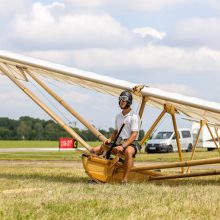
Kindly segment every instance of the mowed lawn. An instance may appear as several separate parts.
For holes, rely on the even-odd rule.
[[[59,146],[59,141],[20,141],[14,140],[16,141],[10,140],[11,141],[0,140],[0,148],[58,148]],[[99,142],[87,142],[89,143],[93,146],[96,146],[94,145],[99,144]],[[80,148],[80,143],[79,146]]]
[[[176,180],[147,182],[140,184],[116,185],[104,184],[93,185],[87,183],[88,179],[80,161],[81,157],[80,153],[72,152],[50,152],[28,153],[0,153],[0,219],[219,219],[220,196],[220,176],[216,176],[182,179]],[[178,153],[162,154],[148,154],[142,153],[137,155],[136,161],[140,163],[145,161],[149,162],[154,161],[178,161]],[[215,157],[219,156],[218,151],[208,152],[204,151],[202,152],[196,152],[196,159]],[[183,152],[183,158],[189,158],[191,154]]]
[[[220,176],[204,177],[178,180],[154,182],[148,182],[140,184],[134,184],[122,185],[118,184],[112,185],[108,184],[92,185],[87,183],[88,178],[83,169],[80,162],[70,162],[66,163],[50,162],[36,162],[32,163],[14,163],[8,162],[0,163],[0,219],[219,219],[220,189]]]

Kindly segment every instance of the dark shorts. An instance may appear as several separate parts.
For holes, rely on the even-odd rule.
[[[139,141],[135,141],[133,142],[129,145],[129,146],[133,147],[135,151],[134,155],[133,156],[134,159],[137,153],[139,149],[140,150],[141,147],[140,146],[138,142]]]
[[[137,147],[138,143],[139,142],[135,141],[133,143],[128,146],[130,146],[134,148],[135,152],[133,156],[134,159],[138,151],[138,145]]]

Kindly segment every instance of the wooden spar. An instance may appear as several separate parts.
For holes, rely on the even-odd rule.
[[[220,155],[220,148],[219,148],[217,143],[214,137],[210,128],[208,124],[206,124],[206,125],[213,140],[217,149],[218,149]]]
[[[215,128],[216,135],[218,140],[219,145],[220,147],[220,139],[218,133],[218,128]]]
[[[205,120],[201,120],[200,123],[200,127],[196,140],[194,145],[192,149],[192,152],[190,160],[194,160],[193,159],[195,152],[196,147],[198,143],[201,132],[203,127],[207,122]],[[188,167],[186,173],[190,172],[190,167]]]
[[[200,127],[197,137],[196,141],[193,147],[191,158],[192,161],[194,156],[196,146],[197,146],[199,139],[203,126],[207,124],[207,121],[205,120],[201,120],[200,123]]]
[[[165,108],[160,114],[153,124],[147,132],[143,138],[139,143],[141,146],[144,144],[147,139],[151,134],[157,125],[165,114],[166,112]]]
[[[25,93],[39,106],[48,114],[61,126],[73,137],[89,151],[90,150],[90,146],[73,130],[67,125],[53,112],[43,103],[27,88],[15,78],[13,74],[10,74],[10,71],[6,70],[8,69],[6,65],[6,68],[1,65],[0,66],[0,70],[5,73],[8,77],[10,79]]]
[[[220,163],[220,158],[214,158],[210,159],[206,159],[196,160],[188,161],[176,162],[161,164],[151,164],[146,166],[140,167],[135,167],[130,170],[132,171],[140,171],[147,170],[160,169],[175,168],[180,167],[195,166],[209,164],[215,164]]]
[[[162,176],[151,176],[150,175],[149,180],[159,180],[172,179],[179,178],[194,177],[203,176],[216,175],[220,175],[220,170],[213,170],[213,171],[197,172],[193,173],[179,174],[172,175]]]
[[[143,114],[146,104],[146,103],[148,99],[149,98],[145,96],[141,98],[143,99],[142,100],[139,112],[139,117],[142,118]]]
[[[178,148],[178,152],[180,160],[181,161],[183,161],[181,147],[179,136],[179,135],[177,127],[176,119],[175,115],[177,111],[176,110],[174,106],[169,104],[165,104],[164,107],[167,113],[168,112],[170,114],[171,114],[173,125],[175,133],[177,146]],[[184,173],[184,169],[182,166],[181,171],[182,169],[182,173]]]
[[[34,75],[32,72],[27,69],[24,71],[27,72],[40,86],[44,89],[55,99],[66,109],[75,117],[85,126],[100,140],[104,142],[106,139],[106,137],[104,136],[96,129],[89,123],[80,115],[69,105],[59,96],[54,92],[44,83],[35,76]]]

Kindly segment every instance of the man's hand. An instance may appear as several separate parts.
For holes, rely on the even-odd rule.
[[[121,152],[125,149],[120,145],[114,148],[119,152]]]
[[[105,145],[109,145],[111,143],[111,139],[109,138],[110,139],[106,139],[104,142]]]

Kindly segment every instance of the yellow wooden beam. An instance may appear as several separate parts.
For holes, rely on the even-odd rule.
[[[153,124],[147,132],[143,138],[139,143],[141,146],[144,144],[147,139],[148,139],[155,128],[165,114],[166,112],[165,108],[160,114]]]
[[[176,120],[175,115],[175,108],[172,108],[171,115],[173,124],[176,137],[176,141],[178,149],[178,153],[179,155],[180,161],[183,161],[181,147],[181,145],[178,132]],[[184,173],[184,169],[182,166],[181,171],[182,169],[182,173]]]
[[[142,100],[139,112],[139,117],[142,118],[143,114],[146,104],[147,100],[148,102],[148,97],[144,96],[143,98],[142,96]]]
[[[210,128],[208,124],[206,124],[206,125],[213,140],[217,149],[218,149],[220,155],[220,149],[214,137]]]
[[[10,73],[10,72],[7,68],[7,66],[3,66],[3,64],[0,64],[0,70],[5,73],[6,76],[13,82],[25,93],[40,107],[49,115],[61,126],[73,137],[89,151],[90,151],[91,147],[72,129],[62,121],[63,120],[52,111],[42,102],[26,87],[20,82],[16,79],[14,75]]]
[[[44,83],[35,76],[31,71],[27,70],[25,70],[27,74],[29,74],[42,88],[46,91],[55,99],[66,109],[75,117],[85,126],[100,140],[104,142],[107,138],[100,133],[96,128],[89,123],[77,112],[67,103],[59,96],[53,91]]]

